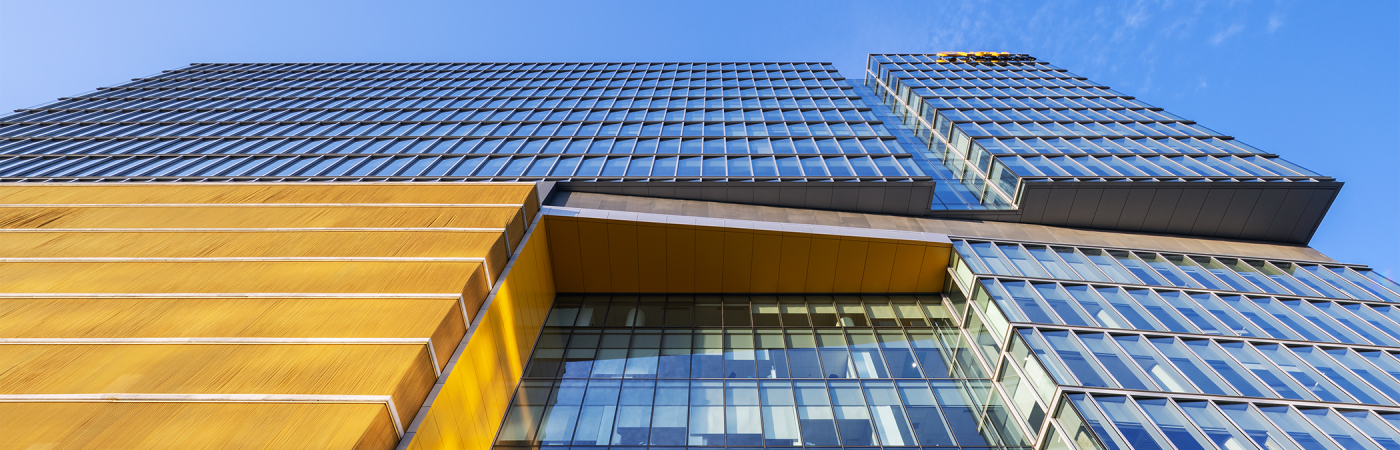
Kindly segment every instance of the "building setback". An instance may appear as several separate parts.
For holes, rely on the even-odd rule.
[[[861,77],[848,80],[827,63],[360,63],[196,64],[0,117],[0,443],[14,448],[227,447],[531,450],[671,450],[693,448],[1243,449],[1400,449],[1400,286],[1362,265],[1340,263],[1307,246],[1342,183],[1027,55],[980,53],[872,54]]]

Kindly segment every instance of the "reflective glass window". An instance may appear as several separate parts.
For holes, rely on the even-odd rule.
[[[1335,411],[1327,408],[1299,408],[1298,411],[1302,413],[1303,417],[1310,421],[1344,448],[1349,449],[1379,450],[1378,446],[1373,443],[1363,434],[1353,427]]]
[[[1169,449],[1173,448],[1154,426],[1143,416],[1141,412],[1127,396],[1093,396],[1094,399],[1105,415],[1124,438],[1129,448],[1150,450]]]
[[[1159,398],[1140,398],[1136,402],[1162,433],[1178,450],[1207,450],[1213,448],[1209,440],[1185,417],[1172,401]]]
[[[1300,450],[1302,449],[1289,438],[1292,433],[1285,433],[1261,414],[1259,410],[1247,403],[1219,403],[1219,408],[1237,425],[1261,448],[1268,450]],[[1316,448],[1323,449],[1336,447],[1321,446],[1311,447],[1304,448]],[[1312,443],[1309,441],[1300,441],[1300,443]]]
[[[1234,360],[1215,342],[1205,339],[1197,340],[1181,340],[1212,369],[1230,384],[1240,395],[1254,397],[1270,397],[1274,396],[1272,392],[1268,387],[1252,374],[1254,368],[1259,365]]]

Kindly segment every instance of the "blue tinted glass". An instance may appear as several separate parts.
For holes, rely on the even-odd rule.
[[[1353,427],[1335,411],[1323,408],[1300,408],[1303,417],[1310,421],[1329,436],[1342,447],[1349,450],[1380,450],[1368,438]]]
[[[1296,445],[1289,437],[1298,438],[1292,433],[1285,433],[1277,426],[1269,421],[1259,410],[1248,404],[1239,403],[1235,404],[1222,403],[1218,404],[1219,408],[1253,440],[1261,449],[1300,450],[1299,443],[1308,449],[1336,449],[1328,442],[1313,446],[1308,445],[1316,442],[1310,440],[1311,435],[1304,434],[1305,440],[1300,440]],[[1285,425],[1280,422],[1279,426]]]
[[[1001,283],[1013,302],[1025,315],[1030,322],[1052,324],[1061,322],[1050,311],[1049,309],[1033,291],[1029,283],[1024,281],[1006,281]]]
[[[1278,300],[1268,297],[1258,297],[1256,298],[1249,298],[1254,304],[1293,331],[1302,335],[1305,340],[1318,341],[1332,341],[1331,337],[1323,333],[1290,310]]]
[[[1094,355],[1100,363],[1118,382],[1123,387],[1128,389],[1151,390],[1156,390],[1156,386],[1143,374],[1107,335],[1100,333],[1076,333],[1077,336]]]
[[[1350,423],[1372,439],[1385,450],[1400,450],[1400,433],[1386,424],[1376,413],[1367,411],[1340,411],[1336,412]]]
[[[1064,288],[1083,310],[1097,322],[1099,326],[1111,328],[1129,328],[1130,324],[1117,313],[1113,309],[1110,305],[1092,291],[1088,285],[1065,285]]]
[[[1092,326],[1096,325],[1076,305],[1063,288],[1053,283],[1032,283],[1033,287],[1067,325]]]
[[[1115,287],[1099,287],[1094,290],[1133,326],[1131,327],[1136,329],[1166,331],[1162,326],[1157,324],[1143,307],[1130,299],[1122,289]]]
[[[1197,392],[1191,384],[1174,366],[1175,365],[1157,353],[1148,342],[1146,338],[1140,335],[1123,335],[1112,337],[1140,368],[1163,390],[1174,392]]]
[[[1259,354],[1253,347],[1242,342],[1222,342],[1220,346],[1279,395],[1284,398],[1304,400],[1315,400],[1315,398],[1284,373]],[[1293,365],[1289,369],[1297,369]]]
[[[1352,399],[1310,367],[1298,360],[1297,356],[1293,354],[1281,345],[1273,344],[1255,344],[1254,348],[1316,396],[1326,401],[1352,402]]]
[[[1176,403],[1185,413],[1205,434],[1218,447],[1222,449],[1242,449],[1252,447],[1249,443],[1251,439],[1237,428],[1215,407],[1210,402],[1202,401],[1177,401]],[[1283,447],[1264,447],[1269,449],[1283,450]]]
[[[1219,298],[1227,305],[1237,311],[1259,328],[1272,337],[1282,339],[1299,339],[1298,335],[1278,322],[1271,316],[1263,311],[1255,304],[1243,296],[1220,296]]]
[[[1137,403],[1152,421],[1161,430],[1162,434],[1180,450],[1205,450],[1213,448],[1210,443],[1176,407],[1173,402],[1166,399],[1138,399]]]
[[[1187,322],[1170,306],[1152,291],[1145,289],[1127,289],[1127,293],[1169,330],[1184,333],[1200,333],[1195,328]]]
[[[1209,366],[1193,355],[1182,343],[1171,337],[1148,339],[1171,363],[1174,368],[1178,370],[1193,383],[1201,392],[1218,395],[1236,395],[1232,389]]]
[[[1229,357],[1219,345],[1209,340],[1201,339],[1199,340],[1182,340],[1186,345],[1212,369],[1243,396],[1260,397],[1272,397],[1273,393],[1268,388],[1237,362]]]
[[[1394,405],[1388,399],[1348,370],[1328,356],[1325,352],[1317,348],[1309,346],[1289,348],[1295,356],[1303,360],[1321,375],[1343,390],[1360,403]]]
[[[1213,317],[1194,302],[1186,293],[1178,291],[1157,291],[1158,295],[1187,320],[1201,330],[1201,334],[1216,335],[1225,334],[1221,326]]]
[[[1226,327],[1227,334],[1232,334],[1249,337],[1268,337],[1265,333],[1233,309],[1227,306],[1218,298],[1212,294],[1200,293],[1192,293],[1188,296],[1211,313],[1213,317]]]
[[[1351,330],[1343,326],[1329,316],[1322,313],[1309,302],[1297,300],[1282,300],[1281,303],[1330,336],[1336,341],[1340,342],[1364,345],[1370,343]]]
[[[1081,386],[1104,387],[1117,387],[1108,381],[1108,378],[1092,357],[1085,351],[1069,331],[1042,331],[1041,333],[1054,351],[1059,360],[1075,375]]]
[[[1133,448],[1116,433],[1108,420],[1104,418],[1098,407],[1091,401],[1089,396],[1085,394],[1066,394],[1081,414],[1085,422],[1095,433],[1104,446],[1111,450],[1128,450]]]
[[[1118,396],[1095,396],[1094,399],[1107,418],[1121,434],[1130,448],[1135,449],[1156,450],[1172,448],[1158,432],[1155,427],[1147,421],[1128,397]]]

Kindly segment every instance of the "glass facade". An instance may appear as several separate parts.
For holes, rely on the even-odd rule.
[[[921,221],[975,218],[939,229],[940,249],[949,253],[943,291],[758,294],[559,292],[538,332],[513,318],[511,339],[528,358],[517,381],[493,374],[498,403],[509,404],[497,429],[475,431],[498,450],[615,450],[788,447],[837,448],[1212,449],[1400,449],[1400,285],[1367,267],[1291,252],[1310,238],[1341,183],[1030,56],[999,53],[871,54],[861,81],[848,80],[827,63],[419,63],[197,64],[0,116],[0,184],[212,182],[558,182],[557,193],[602,192],[626,199],[684,199],[716,202],[658,211],[650,220],[764,232],[818,213],[840,212],[829,238],[905,239],[880,229],[936,234]],[[616,228],[591,235],[573,228],[578,251],[638,252],[615,242]],[[805,208],[739,217],[720,213],[740,204]],[[799,256],[835,259],[868,250],[832,249]],[[534,227],[511,221],[506,248]],[[782,201],[759,198],[767,187],[782,188]],[[421,413],[402,436],[409,439],[424,426]],[[1085,228],[1114,236],[1086,243]],[[577,216],[609,217],[605,198],[595,211]],[[1287,243],[1276,252],[1231,251]],[[36,215],[0,223],[28,225]]]
[[[960,316],[982,362],[991,370],[1001,370],[997,388],[1011,393],[1029,377],[1058,394],[1029,400],[1024,408],[1012,408],[1029,427],[1042,429],[1042,448],[1223,448],[1392,448],[1400,394],[1400,317],[1392,304],[1400,299],[1396,283],[1363,267],[1300,261],[1256,260],[1219,255],[1175,254],[1123,248],[1095,248],[1024,242],[954,240],[956,255],[949,269],[961,297],[967,291],[970,302],[949,302]],[[1043,411],[1055,404],[1058,395],[1054,424],[1043,425]]]
[[[965,53],[928,55],[870,54],[865,83],[893,111],[894,121],[904,124],[920,140],[919,151],[940,164],[935,178],[957,181],[961,195],[973,195],[985,205],[1005,207],[1018,202],[1022,181],[1126,181],[1235,182],[1239,181],[1302,182],[1332,180],[1275,156],[1059,68],[1023,55]]]
[[[30,109],[0,119],[0,178],[36,180],[318,180],[665,181],[688,180],[908,181],[928,179],[927,170],[881,122],[867,101],[827,63],[621,63],[571,64],[485,63],[481,64],[199,64]]]
[[[991,387],[988,374],[968,353],[970,345],[951,317],[940,296],[864,296],[562,296],[557,298],[497,441],[497,448],[574,446],[873,447],[1028,447],[1030,443],[1023,430],[1007,420],[1006,402]]]

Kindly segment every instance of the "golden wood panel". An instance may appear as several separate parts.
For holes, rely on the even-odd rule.
[[[117,184],[113,183],[33,184],[0,186],[0,204],[75,204],[158,203],[386,203],[497,204],[521,205],[534,200],[534,183],[424,183],[354,182],[350,183],[161,183]]]
[[[404,293],[461,293],[482,266],[481,262],[401,261],[232,261],[209,262],[169,261],[165,262],[0,262],[0,274],[4,274],[4,281],[0,285],[0,293]]]
[[[330,230],[270,231],[164,231],[142,232],[114,230],[86,232],[57,231],[53,232],[7,232],[0,229],[0,255],[6,258],[143,257],[482,257],[495,253],[498,264],[506,258],[502,231],[352,231]]]
[[[0,206],[0,228],[356,228],[415,228],[446,227],[503,229],[520,220],[520,207],[366,206],[299,205],[163,206],[115,205],[111,206]]]
[[[449,373],[426,416],[414,434],[404,439],[412,439],[408,447],[414,450],[457,449],[490,450],[498,426],[504,418],[511,396],[517,384],[555,296],[554,279],[548,246],[549,237],[545,227],[537,226],[512,268],[505,277],[467,344],[463,355]]]
[[[548,215],[542,222],[549,230],[553,267],[559,292],[744,293],[890,293],[941,292],[951,247],[948,243],[771,231],[765,230],[640,222]]]
[[[132,338],[199,337],[310,338],[431,338],[440,364],[445,364],[467,328],[458,299],[320,298],[0,298],[0,338]]]
[[[386,450],[394,448],[398,440],[387,410],[383,404],[351,403],[105,403],[0,403],[0,447],[20,449],[100,449],[123,448],[186,450],[208,448],[269,449],[343,449]]]
[[[157,394],[234,394],[391,395],[404,423],[410,421],[437,379],[425,345],[403,344],[143,344],[55,345],[0,344],[0,394],[82,394],[123,392]]]
[[[48,185],[0,186],[0,294],[0,301],[0,338],[431,338],[433,356],[425,344],[231,343],[101,344],[0,344],[0,394],[120,393],[390,395],[400,418],[409,425],[437,380],[432,356],[445,366],[486,297],[538,207],[533,184],[296,183]],[[157,403],[0,403],[0,443],[57,444],[67,447],[391,448],[399,442],[385,404],[365,404]],[[516,362],[506,359],[492,388],[516,378],[533,342],[533,335],[512,347]],[[36,418],[19,427],[43,433],[10,433],[13,414]],[[483,261],[368,260],[380,258],[479,258]],[[474,347],[486,353],[503,351],[493,336]],[[552,291],[529,313],[542,323]],[[446,228],[484,228],[480,231],[430,230]],[[505,326],[485,319],[492,331]],[[277,299],[276,293],[300,294]]]

